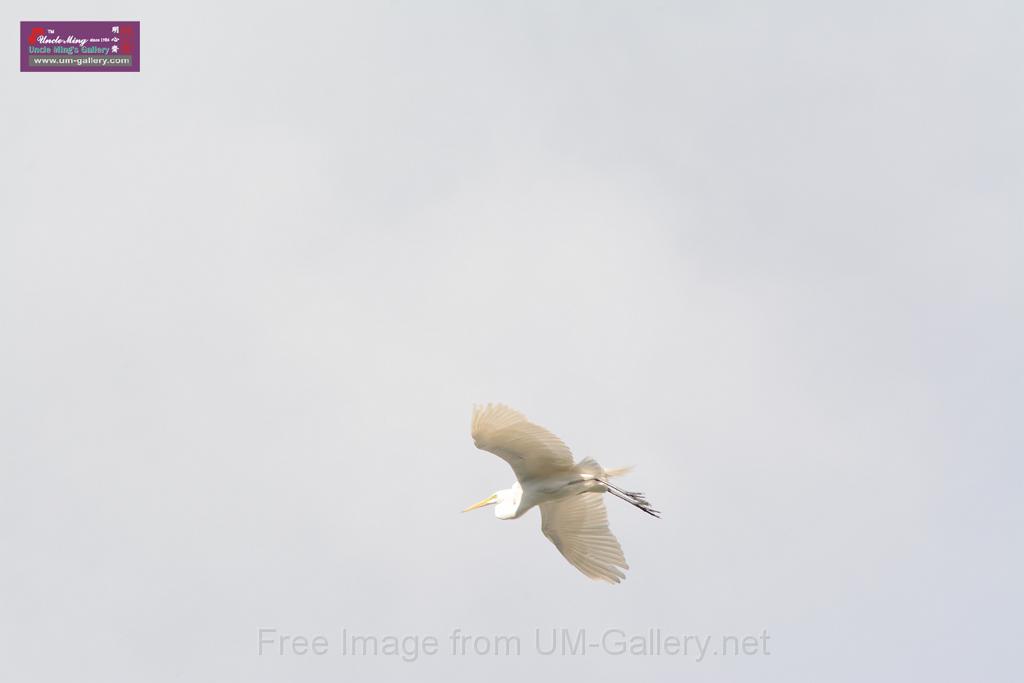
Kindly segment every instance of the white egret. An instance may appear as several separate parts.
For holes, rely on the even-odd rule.
[[[626,491],[609,483],[609,478],[627,473],[629,468],[606,470],[589,457],[576,464],[568,447],[556,436],[546,429],[529,421],[524,415],[502,404],[475,406],[472,421],[472,436],[477,447],[499,456],[511,466],[518,480],[510,488],[501,490],[466,508],[463,512],[494,505],[496,518],[504,520],[519,518],[531,508],[540,505],[542,532],[571,564],[589,578],[619,583],[625,576],[622,570],[628,569],[621,547],[609,529],[603,494],[607,492],[656,517],[660,515],[641,493]]]

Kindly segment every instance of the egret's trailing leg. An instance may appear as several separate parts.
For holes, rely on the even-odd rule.
[[[660,511],[654,509],[642,493],[626,491],[611,484],[606,479],[595,479],[608,488],[609,493],[637,507],[648,514],[660,519]]]

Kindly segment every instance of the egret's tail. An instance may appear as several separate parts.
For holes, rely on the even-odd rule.
[[[626,467],[607,469],[604,472],[605,477],[607,478],[624,476],[628,474],[633,470],[633,466],[626,466]]]
[[[605,469],[593,459],[588,457],[578,463],[578,467],[581,472],[592,475],[596,478],[601,479],[622,476],[629,473],[633,467],[627,467],[611,469]]]

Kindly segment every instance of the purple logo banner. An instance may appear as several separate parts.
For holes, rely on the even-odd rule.
[[[140,72],[140,21],[22,21],[20,35],[21,72]]]

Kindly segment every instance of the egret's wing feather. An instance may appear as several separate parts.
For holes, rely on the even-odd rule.
[[[472,422],[472,436],[477,447],[497,455],[509,463],[520,481],[547,476],[559,472],[571,470],[573,466],[573,458],[570,450],[559,438],[546,429],[529,421],[524,415],[502,404],[489,404],[475,407]]]
[[[586,576],[611,583],[618,583],[626,577],[622,570],[629,569],[620,545],[610,530],[602,493],[588,492],[540,504],[542,519],[542,531],[568,561]]]

